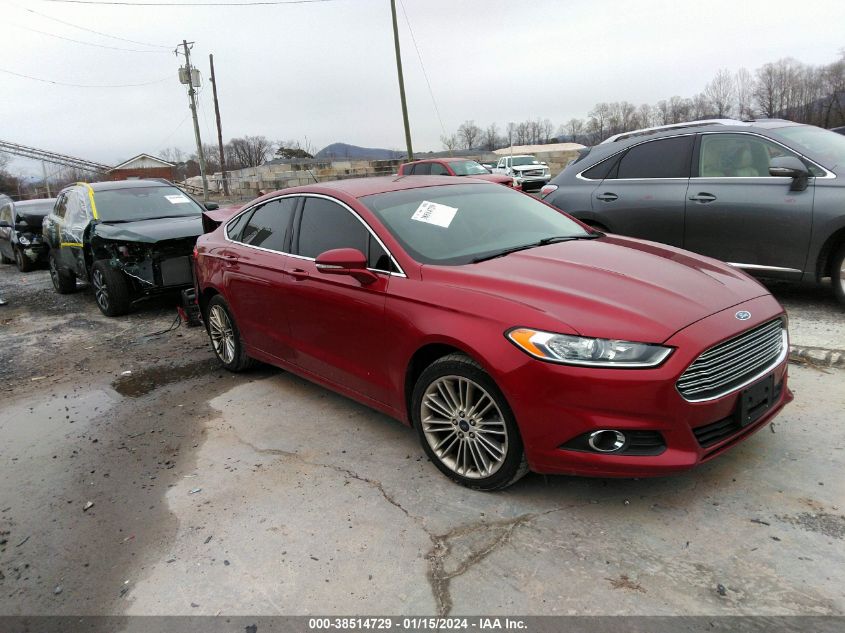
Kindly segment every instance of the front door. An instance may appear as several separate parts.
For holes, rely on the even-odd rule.
[[[814,191],[813,178],[804,191],[790,191],[792,179],[785,177],[773,177],[768,174],[770,159],[781,156],[797,156],[785,147],[759,135],[740,133],[707,133],[700,136],[696,174],[690,180],[686,209],[685,248],[747,269],[786,278],[799,276],[805,265],[810,238]]]
[[[384,252],[357,215],[344,205],[324,197],[306,197],[294,236],[293,255],[290,259],[287,275],[291,281],[291,289],[287,295],[287,305],[293,340],[296,347],[294,362],[303,368],[329,381],[380,402],[388,402],[391,385],[388,375],[384,342],[386,292],[389,284],[390,272],[376,272],[378,280],[366,285],[350,276],[318,272],[314,259],[325,251],[338,248],[356,248],[368,256],[370,269],[381,267],[378,262],[384,259]]]

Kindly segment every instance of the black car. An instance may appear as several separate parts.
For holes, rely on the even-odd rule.
[[[159,293],[187,288],[193,284],[190,259],[197,237],[203,232],[201,214],[206,208],[172,184],[153,180],[128,180],[87,184],[79,182],[59,192],[54,209],[44,220],[44,238],[48,245],[50,274],[56,291],[63,294],[75,291],[77,279],[91,282],[99,309],[108,317],[126,313],[134,300]],[[218,207],[212,203],[207,208]]]
[[[42,239],[42,221],[52,208],[56,199],[43,199],[15,202],[4,196],[0,201],[0,258],[4,264],[15,263],[21,272],[27,272],[46,260],[48,248]]]
[[[845,303],[845,137],[830,131],[784,120],[769,119],[754,121],[714,120],[691,122],[618,134],[585,151],[541,190],[545,201],[602,231],[658,241],[719,259],[756,276],[810,282],[830,277],[835,295]]]

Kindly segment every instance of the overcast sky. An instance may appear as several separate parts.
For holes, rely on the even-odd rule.
[[[200,126],[204,142],[216,141],[207,54],[214,54],[225,138],[263,134],[272,139],[308,139],[316,149],[337,141],[372,147],[405,148],[394,57],[389,0],[338,0],[278,6],[226,7],[177,7],[99,6],[40,0],[0,0],[4,29],[0,69],[66,83],[101,85],[159,82],[137,88],[82,88],[58,86],[0,73],[0,139],[114,164],[141,152],[154,153],[173,145],[192,152],[193,136],[185,90],[177,78],[178,60],[170,50],[183,39],[196,42],[191,55],[203,73],[204,85],[200,97]],[[573,117],[584,117],[595,102],[625,100],[640,103],[699,92],[720,68],[750,68],[788,56],[810,64],[830,63],[845,45],[845,1],[816,1],[808,11],[793,2],[616,0],[403,0],[446,129],[451,133],[467,118],[483,126],[538,117],[550,119],[557,126]],[[441,130],[401,5],[397,4],[414,150],[439,150]],[[168,47],[154,48],[99,36],[29,12],[27,8],[53,18],[126,39]],[[26,30],[32,29],[100,45],[156,52],[133,52],[86,46]],[[30,172],[41,171],[32,161],[15,161],[14,168]]]

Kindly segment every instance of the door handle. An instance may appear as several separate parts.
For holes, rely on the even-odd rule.
[[[309,274],[305,269],[295,268],[289,271],[285,271],[296,280],[303,280],[308,278]]]
[[[608,192],[597,195],[597,199],[608,202],[617,200],[618,196],[614,193],[610,192]]]
[[[235,264],[239,261],[239,257],[235,255],[223,255],[221,258],[223,259],[226,266],[231,266]]]
[[[703,203],[708,203],[716,200],[718,197],[708,193],[702,192],[688,198],[690,199],[688,200]]]

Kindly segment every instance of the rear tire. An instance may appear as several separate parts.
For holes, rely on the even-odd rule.
[[[16,248],[14,252],[15,254],[15,262],[20,272],[28,272],[33,269],[33,265],[30,259],[26,257],[20,248]]]
[[[74,274],[61,269],[56,260],[55,254],[51,249],[48,258],[51,280],[57,293],[62,294],[70,294],[76,290],[76,278]]]
[[[438,359],[422,372],[413,390],[411,404],[412,419],[425,452],[438,469],[454,481],[472,489],[490,491],[502,489],[513,484],[528,472],[528,464],[524,453],[522,440],[512,411],[497,385],[478,363],[463,354],[454,353]]]
[[[118,316],[128,313],[131,304],[129,284],[123,273],[113,268],[104,260],[96,261],[93,267],[91,280],[97,304],[103,314],[110,317]]]
[[[845,243],[840,245],[833,258],[831,274],[831,281],[835,295],[841,304],[845,306]]]
[[[216,295],[208,302],[205,321],[211,345],[216,357],[225,369],[234,372],[245,371],[253,366],[254,360],[247,355],[239,330],[228,304],[221,295]]]

